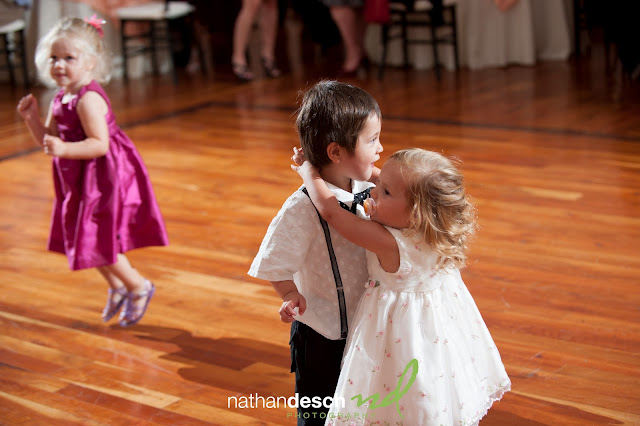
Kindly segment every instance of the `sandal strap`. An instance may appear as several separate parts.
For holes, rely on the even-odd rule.
[[[125,287],[121,287],[116,289],[114,289],[110,287],[108,290],[109,297],[110,296],[114,294],[118,294],[122,296],[126,296],[128,293],[127,289]]]
[[[129,299],[136,300],[140,298],[148,296],[151,290],[152,286],[150,281],[149,280],[145,280],[144,284],[146,289],[138,292],[128,292]]]

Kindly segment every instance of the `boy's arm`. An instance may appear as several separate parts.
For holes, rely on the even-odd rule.
[[[321,216],[344,237],[353,243],[375,253],[380,257],[386,257],[391,252],[397,252],[397,244],[393,235],[380,224],[369,220],[362,219],[340,207],[335,196],[327,186],[317,170],[306,160],[302,166],[296,167],[292,166],[301,176],[311,199]]]
[[[272,281],[271,283],[277,294],[283,299],[283,303],[279,309],[279,313],[282,321],[286,323],[290,323],[294,321],[296,314],[295,310],[296,306],[300,315],[304,314],[306,307],[306,299],[299,292],[294,282],[290,280],[286,281]]]

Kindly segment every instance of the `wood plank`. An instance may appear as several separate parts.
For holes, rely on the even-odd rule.
[[[293,75],[241,85],[222,71],[212,81],[194,75],[175,86],[165,77],[143,79],[127,86],[116,80],[107,87],[119,121],[139,149],[149,170],[169,230],[170,246],[129,252],[130,261],[155,283],[158,290],[142,323],[127,329],[100,320],[107,289],[99,274],[91,270],[69,273],[65,257],[46,252],[52,196],[50,160],[35,147],[14,109],[20,94],[3,89],[0,108],[0,270],[0,424],[66,424],[295,425],[294,409],[230,407],[230,397],[290,397],[295,393],[288,348],[289,328],[278,320],[279,299],[268,284],[245,275],[268,225],[286,198],[301,184],[289,167],[291,147],[298,144],[293,122],[300,90],[317,80],[311,66],[303,80]],[[432,71],[387,70],[384,83],[370,77],[353,81],[374,95],[382,108],[382,162],[395,150],[412,146],[435,150],[460,158],[468,189],[476,205],[481,225],[463,276],[496,342],[514,387],[491,409],[481,425],[541,425],[640,424],[640,294],[638,287],[640,272],[640,87],[630,82],[620,103],[612,103],[603,68],[578,61],[524,67],[446,73],[438,83]],[[54,92],[36,86],[43,112]]]

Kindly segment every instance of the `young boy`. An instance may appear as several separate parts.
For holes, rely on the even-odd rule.
[[[306,395],[311,401],[321,401],[328,397],[333,397],[339,374],[349,321],[353,316],[368,277],[364,250],[348,241],[331,228],[327,228],[333,254],[329,250],[327,237],[316,210],[306,194],[299,189],[288,198],[270,225],[249,271],[249,275],[270,281],[283,302],[279,312],[284,322],[292,322],[290,340],[292,364],[291,369],[296,379],[295,391],[301,400]],[[354,196],[372,186],[368,181],[380,172],[374,165],[383,149],[379,141],[381,113],[378,105],[371,95],[358,87],[334,81],[321,81],[305,93],[296,121],[296,125],[304,155],[315,166],[343,206],[356,214],[365,215],[362,206],[354,203]],[[298,405],[298,425],[324,425],[328,405],[303,407]]]

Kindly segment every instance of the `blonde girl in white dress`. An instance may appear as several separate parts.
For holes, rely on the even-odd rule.
[[[294,148],[294,168],[303,179],[312,200],[321,215],[335,230],[351,241],[367,249],[369,279],[349,331],[341,373],[326,424],[457,425],[476,425],[494,402],[510,389],[510,381],[495,344],[459,272],[466,262],[467,245],[476,228],[475,210],[467,198],[461,174],[451,161],[438,153],[417,149],[399,150],[383,165],[378,184],[364,204],[371,220],[361,219],[341,208],[317,172],[298,150]]]

